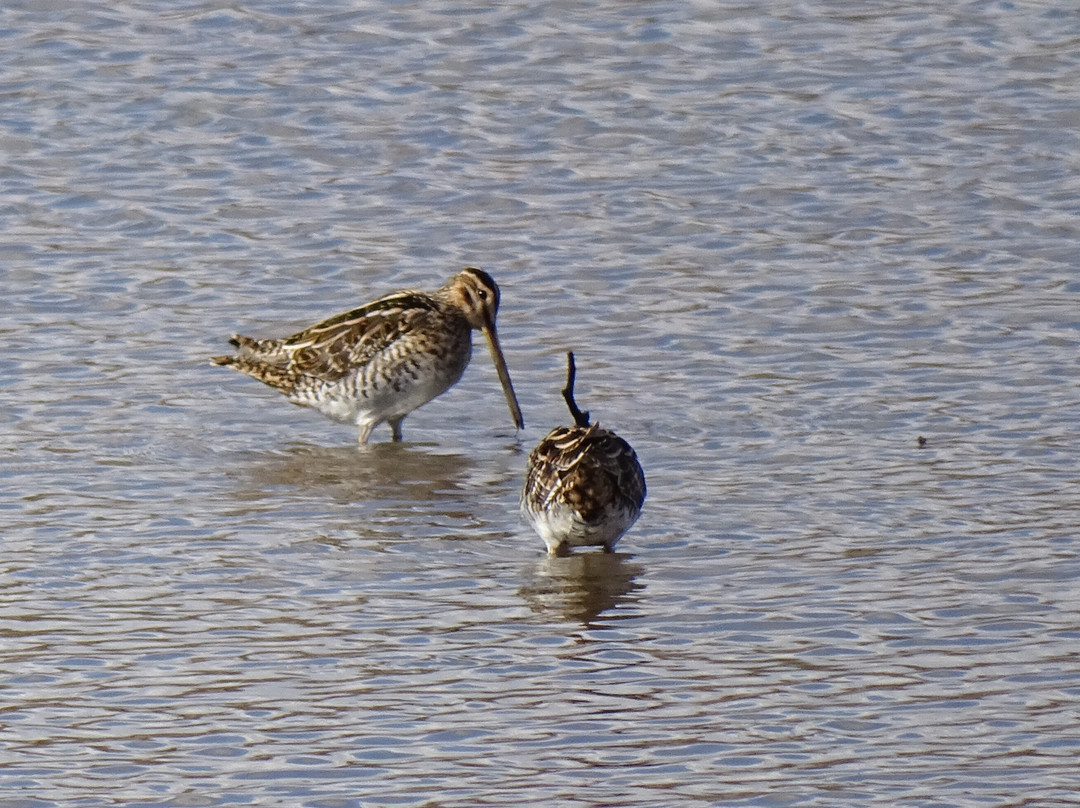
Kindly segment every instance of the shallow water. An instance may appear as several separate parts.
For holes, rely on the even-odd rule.
[[[1080,17],[1068,3],[798,3],[771,8],[731,3],[334,5],[173,3],[33,4],[0,9],[0,108],[3,331],[0,494],[0,804],[564,806],[945,806],[1074,804],[1080,783],[1080,603],[1077,343],[1080,330]],[[355,433],[206,362],[234,331],[274,336],[398,287],[432,288],[468,262],[486,267],[504,288],[499,328],[528,428],[516,435],[483,347],[456,388],[404,421],[406,443],[355,448]],[[650,484],[644,515],[614,553],[550,559],[516,513],[526,453],[565,413],[560,397],[566,349],[578,352],[580,404],[635,445]]]

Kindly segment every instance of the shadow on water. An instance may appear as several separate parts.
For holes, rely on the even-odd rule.
[[[457,500],[466,495],[474,460],[435,445],[384,442],[362,447],[351,446],[331,447],[297,445],[270,452],[262,452],[239,459],[228,473],[238,484],[234,492],[237,498],[247,501],[272,496],[284,488],[295,494],[320,496],[341,503],[387,499],[415,502],[433,502],[446,499]]]
[[[581,551],[562,558],[545,556],[524,570],[525,583],[517,592],[537,614],[589,625],[602,614],[621,604],[635,602],[633,594],[644,586],[634,581],[643,570],[643,565],[631,561],[632,556],[628,554]]]

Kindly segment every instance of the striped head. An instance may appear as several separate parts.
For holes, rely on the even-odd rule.
[[[474,267],[467,267],[451,279],[444,288],[450,300],[464,315],[473,329],[480,330],[494,327],[500,300],[500,290],[493,278],[484,270]]]
[[[523,417],[515,395],[497,335],[496,318],[500,301],[500,290],[492,277],[484,270],[474,267],[467,267],[451,279],[440,291],[443,297],[462,313],[472,328],[481,331],[485,337],[515,425],[520,429],[524,427]]]

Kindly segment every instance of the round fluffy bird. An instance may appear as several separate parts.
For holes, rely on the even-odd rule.
[[[530,453],[520,507],[527,520],[544,541],[550,555],[566,555],[573,547],[600,546],[610,553],[621,537],[637,520],[646,495],[644,475],[633,448],[615,433],[589,421],[589,413],[579,410],[574,400],[573,389],[576,370],[573,353],[568,353],[568,381],[562,393],[575,422],[573,426],[555,428]]]

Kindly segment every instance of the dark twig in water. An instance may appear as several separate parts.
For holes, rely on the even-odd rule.
[[[574,399],[574,385],[576,374],[576,367],[573,352],[568,352],[568,373],[566,387],[562,390],[562,394],[575,421],[575,426],[585,427],[589,426],[589,414],[587,411],[583,412],[577,406]]]

